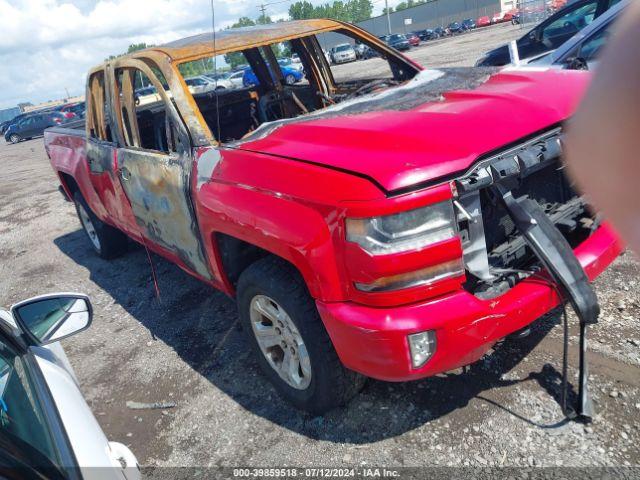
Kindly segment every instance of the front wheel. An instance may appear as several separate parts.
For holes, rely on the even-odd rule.
[[[16,144],[21,140],[20,136],[16,134],[11,134],[13,135],[10,135],[9,139],[12,144]]]
[[[285,76],[285,81],[287,85],[292,85],[296,83],[296,79],[294,75],[293,74],[289,74]]]
[[[321,320],[314,302],[297,270],[286,262],[276,257],[266,257],[256,262],[243,272],[238,282],[237,297],[240,321],[249,337],[259,365],[281,396],[298,408],[314,414],[320,414],[348,402],[364,385],[365,377],[347,369],[342,365]]]
[[[128,246],[127,237],[123,232],[101,221],[91,209],[79,191],[74,194],[74,202],[76,207],[76,211],[83,229],[89,240],[94,250],[101,258],[108,259],[113,258],[120,255],[126,251]]]

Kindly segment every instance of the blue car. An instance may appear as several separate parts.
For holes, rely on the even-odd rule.
[[[287,85],[292,85],[303,80],[304,74],[296,69],[286,66],[280,65],[280,67],[284,80]],[[246,88],[246,86],[258,85],[259,81],[254,73],[251,68],[247,68],[244,72],[243,79],[243,84]]]

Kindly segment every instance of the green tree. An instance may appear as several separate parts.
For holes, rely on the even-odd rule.
[[[314,15],[315,9],[313,5],[308,1],[305,0],[296,2],[289,7],[289,15],[291,19],[296,20],[315,18]]]
[[[126,53],[129,54],[138,51],[143,50],[154,45],[151,45],[147,46],[147,44],[143,42],[142,43],[134,44],[130,44],[128,48]]]
[[[236,68],[246,62],[244,55],[240,52],[232,52],[224,55],[225,61],[232,69]],[[255,21],[248,17],[240,17],[236,23],[232,24],[230,28],[236,28],[247,27],[256,25]]]
[[[329,18],[351,22],[358,22],[370,18],[373,11],[373,5],[372,0],[346,0],[348,1],[335,0],[330,4],[328,3],[320,5],[314,7],[308,0],[294,2],[289,8],[289,17],[294,20],[318,18]]]
[[[253,26],[257,24],[253,20],[248,17],[240,17],[237,22],[233,24],[230,28],[238,28],[242,27]]]
[[[400,11],[409,8],[426,3],[426,0],[407,0],[406,2],[404,1],[399,3],[396,7],[396,11]]]
[[[109,61],[122,56],[138,51],[155,46],[151,44],[147,45],[146,43],[142,42],[140,43],[134,44],[130,44],[126,52],[116,55],[110,55],[107,59],[106,57],[105,61]]]

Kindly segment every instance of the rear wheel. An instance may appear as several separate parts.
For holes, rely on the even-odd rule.
[[[17,134],[14,134],[10,135],[9,139],[11,143],[16,144],[21,140],[20,136]]]
[[[286,262],[276,257],[267,257],[258,261],[245,270],[240,277],[237,289],[237,297],[240,320],[250,340],[261,369],[273,384],[280,395],[297,407],[314,414],[320,414],[349,401],[364,385],[365,377],[347,369],[342,365],[321,320],[314,302],[297,270]]]
[[[119,230],[101,221],[90,208],[79,191],[74,194],[74,200],[78,217],[85,232],[95,252],[102,258],[109,259],[120,255],[126,251],[128,244],[127,238],[125,234]]]
[[[287,85],[292,85],[296,83],[296,79],[294,75],[292,74],[287,74],[285,77],[285,81]]]

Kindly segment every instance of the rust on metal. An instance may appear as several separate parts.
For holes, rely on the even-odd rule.
[[[331,20],[316,19],[278,23],[216,32],[214,44],[212,33],[202,34],[147,49],[110,60],[90,71],[87,89],[88,107],[87,136],[118,144],[116,163],[100,153],[100,148],[91,154],[91,170],[97,173],[107,171],[114,181],[119,181],[127,195],[142,236],[175,255],[191,270],[205,279],[213,279],[192,201],[190,187],[194,161],[194,151],[199,147],[219,146],[178,68],[183,63],[237,51],[254,49],[286,41],[295,42],[309,66],[309,82],[326,95],[335,89],[335,83],[319,43],[315,35],[335,31],[345,33],[370,43],[390,58],[396,58],[405,64],[411,62],[366,31],[347,23]],[[167,132],[176,129],[177,142],[169,152],[159,152],[144,146],[138,127],[137,110],[141,107],[135,104],[135,74],[141,71],[154,86],[165,109]],[[203,159],[202,170],[195,184],[205,182],[220,158],[216,150]],[[273,54],[269,60],[273,67],[277,63]],[[412,64],[416,71],[422,68]]]

